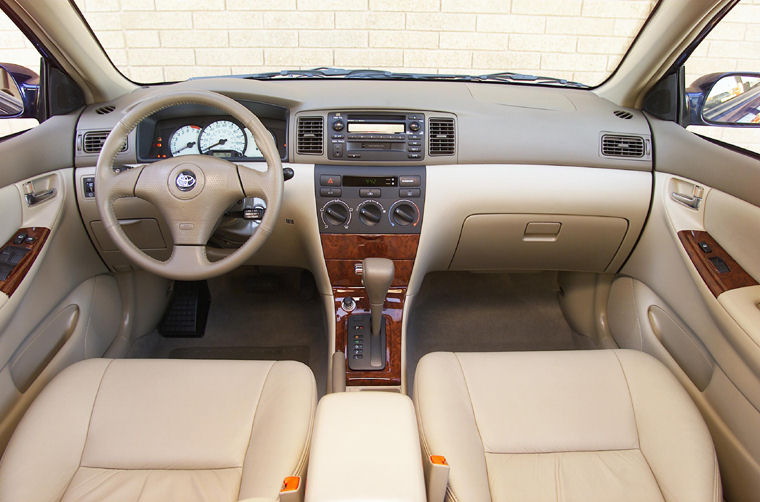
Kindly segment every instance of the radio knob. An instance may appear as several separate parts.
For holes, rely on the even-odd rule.
[[[418,122],[411,122],[410,121],[409,126],[410,131],[415,132],[420,130],[421,126],[422,125]]]
[[[335,201],[328,204],[323,210],[323,217],[326,223],[334,226],[343,225],[349,220],[349,212],[348,208],[344,203]]]
[[[394,206],[393,210],[391,212],[391,219],[393,223],[402,226],[408,226],[416,221],[418,215],[416,207],[409,203],[405,202],[401,202]]]
[[[340,131],[344,129],[344,122],[341,120],[337,120],[333,123],[332,128],[336,131]]]
[[[381,221],[382,217],[382,207],[378,204],[374,202],[367,202],[359,207],[359,218],[362,223],[368,226],[373,226],[377,224]]]

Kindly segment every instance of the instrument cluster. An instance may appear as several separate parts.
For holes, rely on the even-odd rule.
[[[263,157],[250,131],[230,116],[198,116],[160,120],[156,122],[148,156],[149,159],[159,159],[196,154],[209,155],[229,159],[261,160]],[[282,157],[286,155],[286,122],[267,118],[261,120],[274,138]]]

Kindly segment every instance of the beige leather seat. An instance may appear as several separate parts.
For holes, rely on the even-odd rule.
[[[424,454],[444,455],[451,467],[447,499],[466,502],[495,501],[649,501],[720,502],[722,496],[717,462],[709,431],[692,401],[670,372],[654,358],[635,350],[501,353],[431,353],[422,358],[416,370],[414,396]]]
[[[275,500],[285,477],[304,474],[316,400],[316,385],[311,371],[302,363],[259,361],[123,360],[91,359],[71,366],[52,381],[32,404],[16,431],[0,464],[0,500],[5,501],[184,501],[234,501],[251,498]]]

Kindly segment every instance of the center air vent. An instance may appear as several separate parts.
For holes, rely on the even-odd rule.
[[[603,155],[611,157],[634,158],[644,158],[646,151],[644,138],[639,136],[608,134],[604,134],[602,137],[601,151]]]
[[[450,118],[431,118],[429,122],[429,138],[428,153],[431,155],[454,155],[456,142],[455,133],[455,128],[454,119]]]
[[[297,134],[297,153],[302,154],[319,155],[323,154],[323,117],[300,117],[298,121]]]
[[[104,131],[91,131],[84,133],[83,137],[82,146],[84,153],[89,153],[91,154],[100,153],[105,142],[110,132],[106,130]],[[120,151],[126,151],[127,147],[126,141]]]

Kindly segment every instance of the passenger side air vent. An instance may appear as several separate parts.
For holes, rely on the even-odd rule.
[[[99,107],[95,111],[96,113],[102,115],[110,113],[114,111],[116,107],[113,105],[107,105]]]
[[[297,152],[300,154],[319,155],[323,154],[323,117],[300,117],[298,121],[297,132]]]
[[[619,118],[628,120],[633,118],[633,114],[627,111],[621,110],[616,110],[612,113]]]
[[[634,158],[644,158],[646,151],[644,137],[627,135],[603,134],[601,141],[601,149],[602,155],[611,157]]]
[[[454,119],[450,118],[431,118],[429,122],[429,129],[428,133],[429,137],[428,152],[431,155],[454,155],[456,146],[455,128]]]
[[[95,154],[100,152],[110,132],[111,131],[89,131],[83,134],[82,148],[85,153]],[[125,142],[120,151],[126,151],[127,147],[127,143]]]

